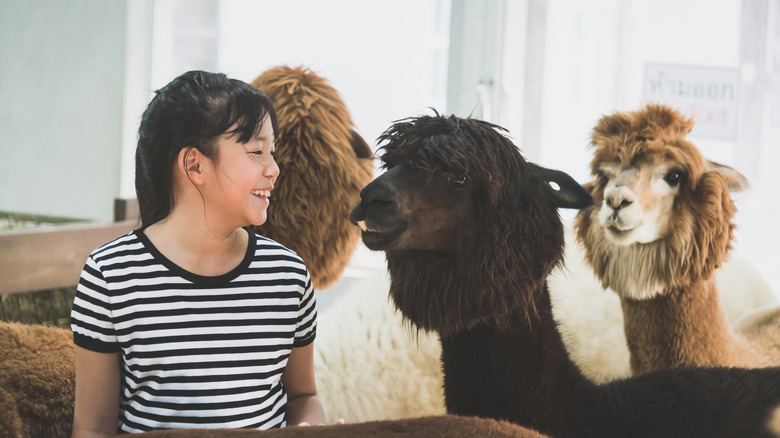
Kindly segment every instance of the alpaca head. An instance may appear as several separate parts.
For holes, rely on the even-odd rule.
[[[276,134],[276,160],[281,170],[268,211],[268,222],[254,229],[259,233],[271,238],[296,251],[306,263],[316,288],[327,288],[338,280],[356,247],[360,233],[348,221],[349,208],[357,202],[360,190],[373,177],[373,153],[362,137],[355,132],[350,114],[339,94],[325,79],[308,69],[280,66],[268,70],[253,81],[252,85],[265,93],[272,99],[279,121],[279,130]]]
[[[578,239],[586,248],[586,257],[605,287],[609,287],[625,298],[647,299],[673,287],[685,287],[692,282],[708,278],[726,257],[730,248],[734,227],[732,220],[735,210],[729,191],[740,190],[747,185],[746,179],[732,168],[706,160],[695,146],[685,139],[693,126],[693,121],[675,110],[661,105],[651,104],[636,112],[618,113],[603,117],[593,130],[592,143],[594,155],[590,168],[595,179],[587,185],[596,203],[579,213],[575,222]]]
[[[504,323],[507,315],[534,302],[529,295],[539,291],[547,276],[562,257],[563,234],[557,207],[580,208],[592,201],[585,190],[565,173],[543,168],[525,161],[517,148],[500,132],[501,128],[483,121],[436,115],[405,119],[391,126],[380,138],[384,172],[361,191],[361,202],[351,211],[351,221],[361,227],[363,242],[371,249],[385,251],[391,278],[391,296],[405,317],[420,329],[435,330],[443,334],[457,331],[481,322]]]

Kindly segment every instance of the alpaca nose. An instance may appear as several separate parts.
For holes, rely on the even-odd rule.
[[[605,196],[605,201],[608,207],[616,211],[631,205],[633,202],[633,197],[632,197],[624,191],[617,190]]]
[[[379,177],[363,188],[360,192],[360,202],[352,210],[349,216],[350,222],[356,225],[360,222],[365,220],[369,214],[375,221],[377,213],[381,216],[390,214],[397,210],[397,198],[395,190]]]
[[[627,206],[631,204],[633,202],[631,201],[626,199],[622,199],[612,198],[611,199],[607,199],[607,202],[608,206],[614,210],[618,210]]]
[[[390,186],[380,179],[376,179],[361,190],[360,194],[361,200],[361,204],[365,207],[380,204],[390,204],[396,201],[395,191]]]

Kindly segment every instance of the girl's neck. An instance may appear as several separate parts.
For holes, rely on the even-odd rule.
[[[217,276],[228,272],[235,268],[243,259],[247,248],[249,235],[247,231],[240,228],[218,230],[212,227],[205,219],[201,220],[197,216],[174,209],[168,217],[147,227],[144,232],[155,247],[167,258],[180,267],[195,274],[206,276]]]

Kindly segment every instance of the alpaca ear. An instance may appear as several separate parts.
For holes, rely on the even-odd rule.
[[[350,143],[355,154],[359,159],[368,159],[373,158],[373,153],[371,149],[365,140],[355,131],[351,129],[351,136]]]
[[[593,199],[588,190],[578,183],[570,176],[566,173],[561,171],[545,168],[531,163],[532,166],[536,168],[543,180],[546,182],[545,189],[556,207],[561,208],[581,209],[593,205]]]
[[[720,173],[726,177],[729,191],[732,192],[739,192],[750,188],[750,184],[746,177],[733,168],[713,161],[707,160],[707,171]]]

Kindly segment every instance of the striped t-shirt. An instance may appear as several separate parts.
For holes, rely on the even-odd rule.
[[[284,426],[286,395],[280,380],[292,348],[309,344],[314,338],[316,330],[316,305],[310,277],[302,260],[292,251],[274,241],[250,232],[249,244],[243,261],[231,272],[215,277],[200,276],[186,271],[163,256],[139,229],[95,250],[88,259],[82,273],[72,311],[72,327],[76,345],[96,352],[121,352],[123,363],[118,427],[120,431],[133,432],[164,428],[252,428],[263,429]]]

